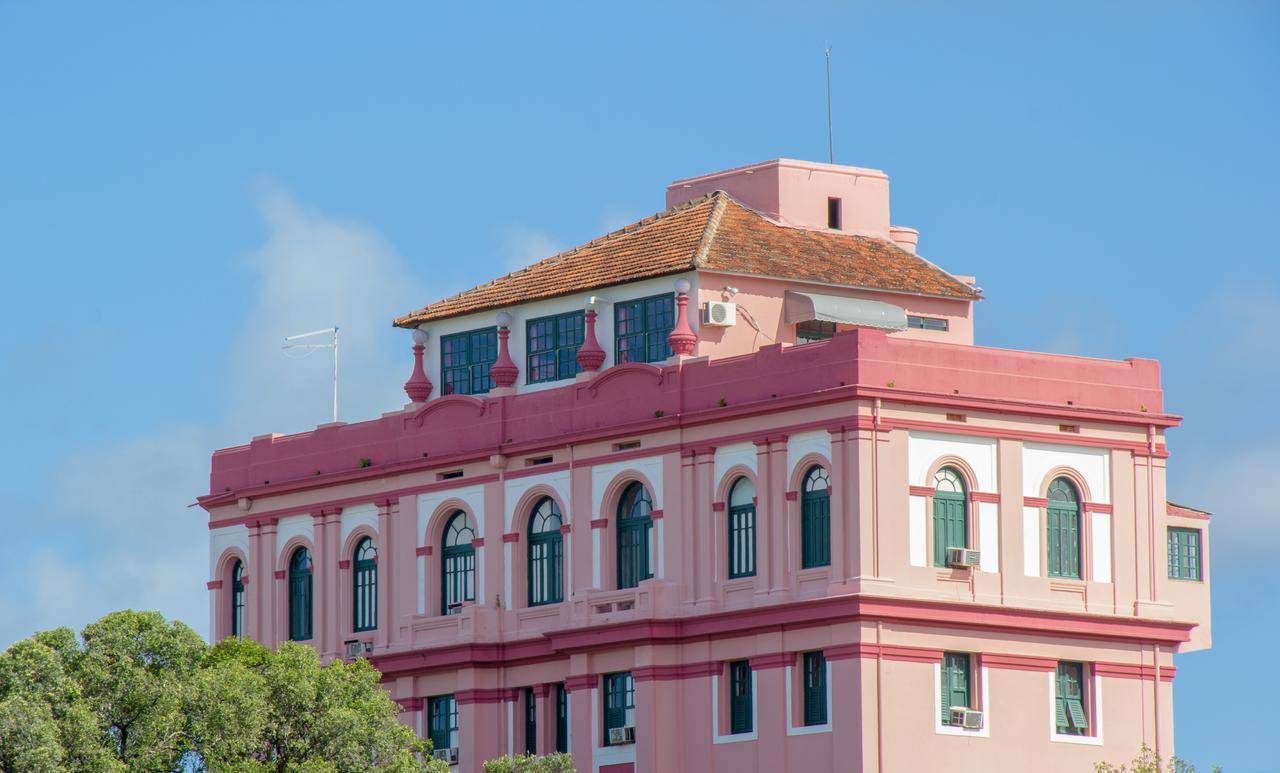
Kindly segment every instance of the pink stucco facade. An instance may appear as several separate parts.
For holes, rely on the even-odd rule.
[[[438,395],[363,422],[326,425],[296,436],[265,435],[213,454],[209,494],[211,620],[215,638],[232,634],[232,566],[244,569],[240,633],[271,645],[290,637],[290,557],[303,546],[312,556],[312,643],[326,658],[344,657],[348,642],[364,642],[411,725],[427,736],[431,699],[451,695],[457,716],[454,743],[462,772],[509,751],[567,745],[581,771],[1021,770],[1074,771],[1132,756],[1142,743],[1173,752],[1174,654],[1210,646],[1208,515],[1166,502],[1166,433],[1180,422],[1164,407],[1158,364],[1150,360],[1110,361],[973,346],[973,301],[695,271],[610,291],[615,299],[689,281],[685,323],[696,338],[691,354],[656,363],[612,364],[536,390],[517,382],[484,395]],[[832,190],[845,197],[844,226],[889,240],[887,176],[871,170],[776,162],[671,185],[669,205],[716,186],[790,227],[819,228]],[[949,322],[946,331],[842,326],[831,339],[798,345],[781,300],[787,290],[886,302]],[[548,497],[560,513],[562,602],[530,606],[530,517]],[[645,532],[648,578],[619,589],[619,502],[637,481],[652,501]],[[936,566],[939,477],[947,469],[962,481],[963,545],[977,552],[970,567]],[[460,511],[472,525],[473,597],[449,610],[442,589],[446,522]],[[745,478],[754,490],[754,573],[731,578],[731,487]],[[1051,569],[1054,481],[1067,481],[1077,494],[1074,575]],[[816,467],[827,477],[828,559],[805,569],[806,480]],[[376,627],[354,631],[354,549],[366,536],[377,549]],[[965,657],[969,709],[982,714],[980,726],[968,729],[940,721],[945,654]],[[634,742],[606,743],[605,674],[630,674]],[[1055,695],[1061,662],[1082,666],[1079,701],[1088,715],[1086,733],[1060,734]],[[1199,579],[1170,579],[1168,529],[1195,531]],[[750,664],[749,730],[734,731],[729,663]],[[699,324],[699,306],[731,297],[755,322],[715,328]],[[825,722],[804,711],[806,653],[821,653]],[[522,320],[537,314],[518,305],[503,310]],[[560,694],[568,712],[556,729]]]

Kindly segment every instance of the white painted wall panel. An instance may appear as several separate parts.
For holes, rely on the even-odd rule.
[[[953,456],[963,460],[974,472],[977,490],[983,492],[997,492],[997,457],[996,442],[994,438],[988,438],[928,432],[910,432],[908,442],[909,473],[911,485],[931,486],[933,481],[929,477],[929,469],[940,457]]]
[[[303,536],[314,546],[314,536],[313,517],[309,514],[281,517],[277,526],[277,537],[276,546],[277,552],[276,561],[280,561],[280,554],[284,549],[287,542],[297,536]]]
[[[1043,497],[1042,484],[1051,470],[1061,467],[1071,468],[1081,474],[1089,489],[1088,493],[1082,492],[1091,502],[1111,503],[1110,449],[1050,444],[1024,443],[1023,448],[1023,495],[1029,497]]]
[[[817,453],[830,462],[831,456],[831,434],[826,430],[812,431],[797,433],[788,438],[788,480],[802,457],[811,453]]]
[[[1025,576],[1040,576],[1040,508],[1034,507],[1023,507],[1024,571]]]
[[[1091,579],[1098,582],[1112,582],[1112,565],[1111,547],[1112,543],[1111,526],[1111,514],[1094,511],[1091,515]]]
[[[641,473],[652,483],[653,489],[649,492],[653,498],[653,508],[663,510],[663,457],[654,456],[595,465],[592,469],[592,519],[603,517],[613,517],[614,514],[603,514],[601,510],[604,493],[610,482],[621,473],[631,470]]]
[[[222,578],[215,577],[218,560],[227,549],[235,547],[240,549],[247,561],[249,554],[248,526],[242,524],[210,529],[209,549],[209,571],[208,578],[213,580]]]
[[[999,506],[995,503],[981,502],[975,503],[978,513],[979,549],[981,553],[981,559],[980,570],[986,572],[999,572]]]
[[[565,507],[562,513],[565,523],[571,523],[569,508],[570,498],[569,494],[570,478],[568,469],[555,472],[517,478],[505,481],[505,505],[504,534],[513,531],[515,508],[521,496],[527,491],[537,485],[546,485],[553,489]]]
[[[909,528],[909,561],[911,566],[927,566],[927,528],[926,521],[927,515],[926,498],[919,496],[909,496],[908,524]]]
[[[344,507],[341,517],[341,544],[345,545],[348,538],[355,529],[361,526],[367,526],[377,532],[377,517],[378,507],[371,503],[349,507]]]
[[[426,531],[430,517],[440,504],[451,498],[457,498],[466,504],[476,516],[477,535],[485,535],[483,496],[483,485],[473,485],[458,488],[425,493],[418,496],[417,539],[417,546],[426,545]]]
[[[741,464],[757,474],[757,456],[755,444],[750,442],[742,442],[727,445],[717,448],[714,455],[714,468],[715,484],[718,489],[729,469],[736,465]]]

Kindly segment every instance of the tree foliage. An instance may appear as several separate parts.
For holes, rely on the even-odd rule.
[[[571,756],[563,753],[555,753],[541,757],[527,754],[515,755],[505,755],[499,758],[484,762],[482,766],[484,773],[576,773]]]
[[[1149,747],[1144,744],[1141,748],[1139,755],[1129,762],[1115,766],[1109,763],[1101,762],[1095,764],[1095,773],[1196,773],[1196,768],[1187,762],[1175,756],[1165,761]],[[1211,770],[1215,773],[1220,773],[1220,768],[1216,767]]]
[[[79,637],[65,628],[39,633],[0,652],[0,771],[149,771],[202,770],[258,772],[315,771],[448,771],[429,756],[429,746],[398,720],[399,707],[379,685],[380,675],[366,660],[322,665],[314,649],[289,641],[273,651],[253,642],[229,639],[210,647],[184,623],[167,621],[157,613],[126,611],[113,613],[86,627]]]

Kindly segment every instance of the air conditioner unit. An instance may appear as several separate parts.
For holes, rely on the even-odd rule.
[[[984,717],[983,712],[964,708],[956,708],[954,707],[950,709],[950,724],[953,726],[961,727],[967,730],[982,730]]]
[[[947,562],[950,567],[976,567],[980,565],[980,561],[981,555],[980,551],[956,547],[949,547],[947,550]]]
[[[635,730],[634,726],[619,727],[611,728],[610,727],[608,737],[610,745],[635,744]]]
[[[372,647],[371,643],[358,640],[351,640],[344,642],[346,650],[346,658],[353,660],[372,652]]]
[[[708,301],[703,307],[702,324],[708,326],[733,326],[736,322],[736,303]]]
[[[444,748],[433,749],[432,754],[433,758],[445,761],[451,766],[459,764],[459,751],[457,747],[448,747]]]

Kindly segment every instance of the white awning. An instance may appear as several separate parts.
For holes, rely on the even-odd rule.
[[[798,292],[787,290],[784,296],[784,321],[789,324],[803,321],[816,320],[892,330],[902,330],[907,328],[907,317],[904,309],[888,303],[868,300]]]

